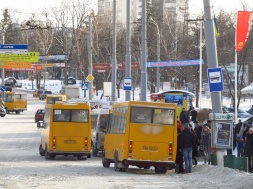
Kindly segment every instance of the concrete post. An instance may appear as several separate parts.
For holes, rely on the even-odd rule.
[[[126,56],[125,58],[126,62],[125,73],[125,77],[130,78],[131,78],[131,38],[130,21],[130,1],[127,1],[126,22]],[[125,92],[125,100],[128,101],[130,100],[131,94],[130,96],[130,92],[131,91],[127,90]]]
[[[205,36],[206,42],[207,56],[208,68],[216,68],[218,67],[218,63],[216,45],[216,41],[214,31],[214,25],[213,20],[211,14],[211,10],[210,1],[208,0],[203,0],[204,8],[204,20]],[[212,92],[211,94],[212,108],[213,113],[222,113],[221,98],[221,93],[219,92]],[[217,162],[218,166],[224,166],[223,157],[226,153],[226,149],[217,148],[216,150],[217,156]]]
[[[146,53],[146,49],[147,37],[146,20],[146,0],[142,0],[142,58],[141,63],[142,61],[141,68],[141,101],[146,101],[147,99],[147,75],[146,58],[147,60]]]
[[[116,0],[114,0],[113,3],[113,44],[112,61],[112,92],[111,101],[116,101],[116,67],[117,63],[116,56]]]

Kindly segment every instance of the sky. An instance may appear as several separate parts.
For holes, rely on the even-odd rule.
[[[253,1],[251,0],[209,0],[210,4],[213,8],[215,12],[220,10],[224,10],[226,12],[233,12],[237,10],[243,10],[243,4],[247,4],[250,6],[248,7],[253,7]],[[203,0],[189,0],[189,8],[190,13],[194,14],[195,13],[199,13],[203,12],[204,9]]]
[[[10,9],[13,14],[21,14],[23,19],[27,18],[28,19],[31,17],[32,13],[42,10],[45,8],[52,7],[56,7],[60,5],[64,0],[0,0],[0,10],[2,10],[6,8]],[[221,9],[227,11],[225,12],[230,12],[236,10],[242,10],[243,8],[242,4],[246,4],[246,3],[250,6],[248,7],[253,7],[253,1],[251,0],[208,0],[210,1],[210,5],[213,6],[214,10],[217,11]],[[189,0],[189,3],[190,13],[194,15],[203,12],[204,7],[203,6],[203,0]],[[86,0],[84,1],[89,1],[93,3],[94,5],[97,0]]]
[[[55,8],[59,7],[62,3],[62,2],[66,2],[70,1],[72,2],[79,1],[83,1],[81,0],[0,0],[0,11],[5,10],[3,9],[8,8],[10,11],[11,17],[16,18],[18,22],[19,21],[29,20],[31,17],[33,13],[40,13],[47,8]],[[85,2],[90,2],[91,5],[95,5],[97,0],[83,0]]]

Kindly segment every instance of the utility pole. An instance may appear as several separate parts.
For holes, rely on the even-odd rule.
[[[141,76],[141,101],[147,101],[147,75],[146,58],[147,60],[146,53],[146,47],[147,37],[146,20],[147,20],[146,15],[146,0],[142,0],[142,53]]]
[[[5,70],[6,69],[2,68],[2,86],[5,86],[4,77],[5,79]],[[4,29],[2,36],[2,44],[5,44],[5,31]],[[4,98],[5,94],[6,93],[2,92],[2,101]],[[3,107],[3,100],[1,104],[2,104]]]
[[[157,23],[151,16],[150,19],[152,22],[153,23],[156,25],[157,33],[157,62],[160,62],[160,36],[159,27]],[[157,94],[159,92],[160,82],[160,70],[158,66],[156,69],[156,86],[157,86],[156,90]]]
[[[91,16],[89,16],[89,34],[88,49],[89,61],[89,65],[88,69],[89,75],[92,75],[92,23]],[[89,84],[89,100],[92,100],[92,95],[93,81],[90,81]]]
[[[4,77],[5,79],[5,70],[6,69],[2,68],[2,86],[5,86]],[[5,28],[2,34],[2,44],[5,44]],[[3,95],[5,94],[3,93],[2,93]]]
[[[112,92],[111,101],[116,101],[116,93],[115,95],[116,91],[116,67],[117,63],[116,56],[116,0],[114,0],[113,3],[113,44],[112,61]]]
[[[62,26],[63,32],[63,38],[65,34],[65,44],[62,45],[64,45],[65,53],[65,57],[64,61],[65,65],[65,75],[64,73],[65,77],[65,85],[68,86],[68,62],[66,58],[67,58],[67,35],[65,31],[65,25]]]
[[[198,107],[201,108],[201,104],[202,92],[202,45],[203,47],[202,42],[202,22],[205,20],[203,19],[189,19],[185,21],[192,22],[198,22],[199,20],[200,25],[200,29],[199,44],[199,55],[200,53],[199,60],[199,65],[200,63],[199,68],[199,102]]]
[[[126,22],[126,54],[125,61],[126,59],[125,76],[127,78],[131,78],[131,35],[130,30],[131,32],[130,27],[130,2],[129,0],[127,1],[127,5]],[[129,101],[131,96],[130,94],[130,90],[126,90],[125,93],[125,100],[128,101]]]
[[[218,66],[218,62],[216,46],[216,41],[214,31],[214,25],[211,14],[211,10],[210,1],[208,0],[203,0],[204,8],[204,22],[205,34],[206,44],[207,56],[208,68],[217,68]],[[221,92],[212,92],[211,95],[212,109],[213,113],[222,113],[221,98]],[[224,164],[223,160],[223,156],[226,155],[226,149],[222,148],[216,148],[217,159],[217,163],[219,166],[223,166]]]

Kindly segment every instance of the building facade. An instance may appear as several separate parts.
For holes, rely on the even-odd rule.
[[[184,22],[186,17],[188,14],[189,6],[188,1],[190,0],[147,0],[147,5],[149,2],[150,6],[157,7],[160,9],[161,16],[163,17],[165,16],[173,18],[178,22]],[[131,21],[132,22],[136,21],[141,18],[142,14],[142,0],[130,0],[131,4],[130,10],[131,18],[130,17]],[[112,15],[113,11],[113,4],[114,0],[98,0],[98,16],[102,16],[110,14]],[[118,0],[116,1],[117,5],[117,12],[116,10],[117,18],[117,22],[120,22],[125,23],[126,21],[126,9],[127,7],[126,0]]]

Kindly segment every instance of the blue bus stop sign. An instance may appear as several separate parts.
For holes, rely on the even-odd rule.
[[[208,76],[208,80],[210,92],[219,92],[224,90],[224,87],[222,73],[222,69],[220,68],[208,68],[207,72]]]

